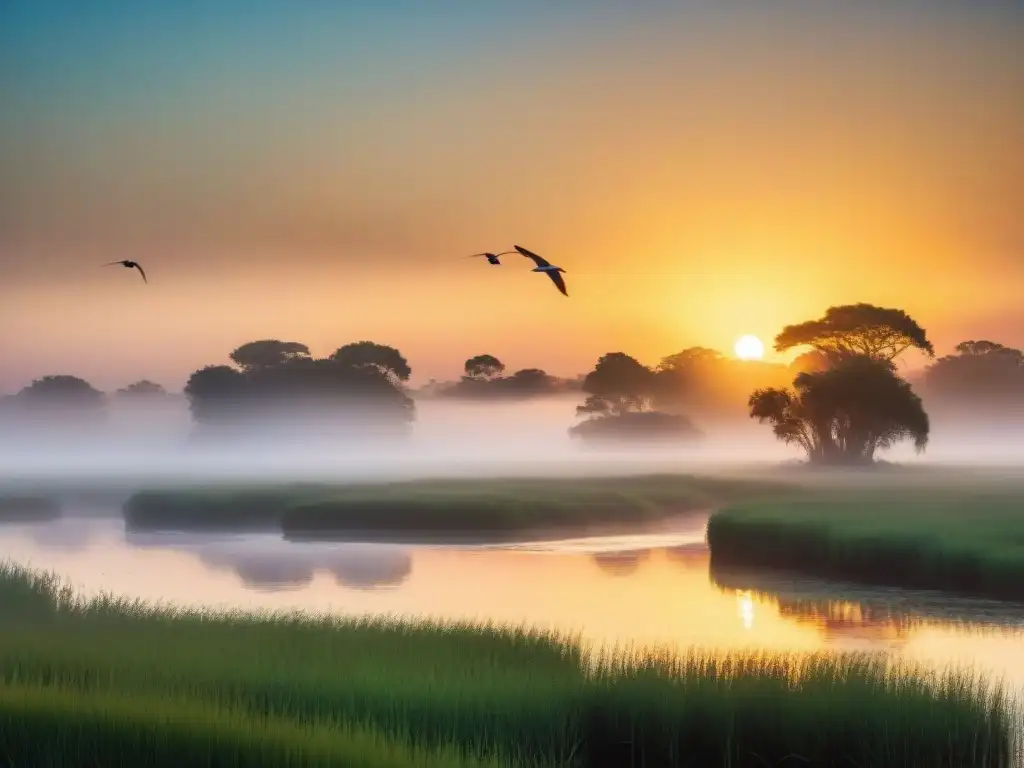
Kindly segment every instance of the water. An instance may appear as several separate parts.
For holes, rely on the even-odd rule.
[[[772,651],[837,650],[879,650],[932,665],[966,664],[1024,689],[1024,606],[988,601],[957,599],[935,593],[857,587],[767,573],[710,574],[704,538],[705,519],[698,515],[672,522],[656,532],[492,547],[293,543],[271,534],[217,535],[179,533],[127,534],[119,516],[68,517],[51,523],[0,526],[0,553],[18,563],[57,572],[88,596],[104,591],[153,603],[168,602],[191,606],[435,617],[521,623],[576,632],[589,641],[737,649],[753,647]]]

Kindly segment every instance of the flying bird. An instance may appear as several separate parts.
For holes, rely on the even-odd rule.
[[[558,289],[563,295],[568,296],[564,280],[559,273],[567,271],[559,267],[551,264],[540,256],[518,245],[514,245],[514,248],[522,255],[532,260],[537,266],[531,271],[546,273]]]
[[[499,257],[506,254],[514,253],[517,251],[505,251],[507,252],[496,253],[486,252],[469,255],[467,258],[482,257],[486,257],[489,264],[496,265],[500,265]]]
[[[149,284],[146,274],[141,265],[136,262],[129,260],[122,260],[120,261],[111,262],[100,266],[112,266],[119,265],[129,269],[137,269],[140,273],[145,283]]]

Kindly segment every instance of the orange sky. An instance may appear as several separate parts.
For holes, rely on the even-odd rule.
[[[467,12],[450,24],[359,18],[372,45],[358,45],[353,25],[314,17],[281,29],[277,48],[264,46],[255,20],[212,18],[166,33],[147,59],[142,39],[107,38],[83,22],[76,33],[71,3],[60,33],[26,18],[0,91],[17,108],[0,127],[0,343],[5,360],[0,385],[9,390],[45,373],[75,373],[109,389],[146,376],[178,388],[193,368],[222,361],[241,342],[269,336],[304,341],[318,354],[363,337],[397,346],[409,357],[417,381],[455,376],[466,356],[490,351],[514,367],[538,366],[562,375],[585,371],[605,351],[623,350],[649,362],[691,344],[727,349],[748,331],[769,341],[782,325],[820,314],[829,304],[864,301],[905,308],[928,329],[941,353],[970,336],[1024,346],[1024,312],[1019,299],[1024,253],[1024,12],[991,2],[954,12],[943,3],[912,3],[898,12],[866,3],[861,11],[716,11],[700,3],[671,12],[640,2],[628,12],[595,7],[562,17],[527,2],[520,11]],[[568,300],[517,257],[496,268],[461,255],[508,248],[515,241],[567,269]],[[127,257],[142,260],[152,279],[148,287],[126,270],[99,270],[100,262]],[[64,45],[66,56],[42,65],[45,43]]]

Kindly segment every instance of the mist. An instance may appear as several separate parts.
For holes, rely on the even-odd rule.
[[[227,432],[210,439],[199,439],[184,396],[175,395],[149,400],[113,399],[102,424],[68,426],[59,413],[38,413],[19,429],[6,429],[0,437],[0,476],[6,484],[32,484],[44,481],[113,483],[126,486],[217,482],[264,482],[294,480],[351,482],[435,477],[546,476],[664,472],[763,472],[800,463],[802,452],[775,439],[769,426],[747,419],[697,414],[691,417],[704,436],[692,441],[654,445],[619,442],[595,446],[570,436],[567,430],[577,422],[578,393],[511,401],[485,402],[416,398],[416,420],[401,434],[381,434],[369,429],[305,429],[331,420],[327,409],[305,408],[300,416],[293,410],[262,414],[258,431]],[[1002,426],[970,419],[970,414],[945,411],[932,419],[932,436],[926,451],[916,455],[911,444],[899,444],[879,457],[885,462],[907,464],[1010,465],[1024,455],[1024,428],[1011,422]],[[372,408],[359,412],[364,424],[372,424]]]

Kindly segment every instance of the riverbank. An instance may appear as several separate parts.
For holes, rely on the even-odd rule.
[[[651,765],[680,766],[777,764],[794,753],[813,764],[906,765],[1007,765],[1018,718],[1002,692],[963,675],[930,676],[912,667],[892,668],[875,656],[625,653],[598,657],[572,637],[494,626],[236,614],[218,615],[147,607],[110,598],[85,602],[54,578],[6,566],[0,573],[0,678],[1,758],[16,764],[93,764],[118,757],[142,765],[178,765],[184,756],[211,755],[248,765],[591,766]]]
[[[1003,482],[991,485],[979,484],[927,487],[805,492],[798,498],[750,501],[733,504],[713,514],[708,524],[707,533],[713,571],[734,568],[770,568],[828,579],[927,590],[938,590],[968,596],[1024,602],[1024,483]]]
[[[379,484],[321,484],[307,483],[198,487],[137,492],[124,505],[125,522],[131,530],[188,529],[281,530],[290,538],[380,537],[388,540],[445,537],[496,540],[520,539],[572,532],[584,536],[590,527],[606,531],[615,524],[629,530],[686,512],[702,511],[721,503],[758,498],[773,498],[792,491],[789,485],[764,479],[719,478],[690,475],[642,475],[592,478],[522,478],[471,480],[425,480]]]

